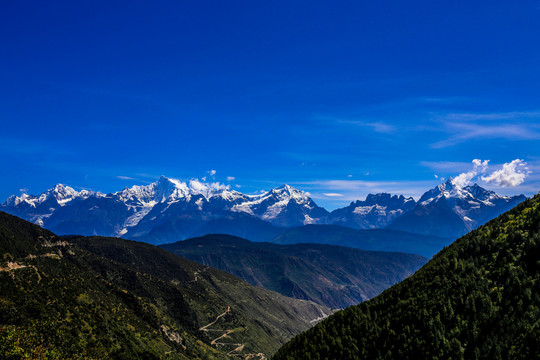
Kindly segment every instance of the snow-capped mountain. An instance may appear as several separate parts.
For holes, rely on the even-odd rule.
[[[450,237],[458,237],[472,230],[513,207],[527,198],[523,195],[508,197],[499,195],[492,191],[487,190],[476,184],[470,186],[460,187],[450,177],[446,182],[426,192],[419,200],[414,208],[395,219],[388,227],[392,228],[417,233]]]
[[[52,188],[43,193],[38,196],[29,195],[24,193],[19,196],[14,195],[10,196],[4,204],[0,205],[0,209],[6,211],[42,226],[45,220],[53,214],[57,210],[75,199],[86,199],[90,197],[99,197],[104,195],[102,193],[83,190],[79,192],[68,186],[57,184]]]
[[[142,186],[138,185],[105,195],[100,193],[83,190],[78,192],[71,188],[60,184],[38,196],[27,195],[13,196],[0,206],[2,210],[36,223],[60,234],[71,234],[117,236],[132,238],[150,239],[154,242],[161,242],[161,238],[181,239],[189,236],[208,222],[224,217],[235,218],[234,214],[245,214],[258,219],[251,226],[260,226],[260,220],[279,226],[293,226],[313,223],[327,215],[327,211],[315,204],[304,192],[285,185],[258,195],[245,195],[219,183],[205,183],[195,180],[184,182],[162,176],[159,180],[151,184]],[[241,217],[244,225],[249,218]]]
[[[399,196],[386,193],[379,193],[377,194],[369,194],[363,202],[359,200],[352,202],[349,206],[332,211],[329,216],[327,222],[333,224],[360,229],[373,229],[386,227],[392,221],[399,216],[413,208],[416,204],[415,200],[411,197],[406,198],[402,195]]]
[[[263,220],[268,221],[274,225],[287,227],[318,223],[329,213],[324,209],[318,206],[313,201],[305,192],[295,189],[288,185],[283,185],[263,194],[249,197],[249,200],[238,204],[230,209],[235,212],[243,212],[257,217]]]
[[[369,229],[389,227],[410,232],[447,237],[457,237],[475,228],[524,200],[525,196],[504,197],[475,185],[461,188],[451,180],[428,191],[416,202],[411,198],[387,194],[369,194],[365,200],[353,202],[348,206],[330,213],[315,203],[306,192],[284,185],[258,195],[246,195],[219,183],[205,183],[195,180],[184,182],[162,176],[154,183],[142,186],[138,185],[108,194],[84,190],[80,191],[60,184],[38,196],[29,195],[11,196],[0,206],[2,210],[38,224],[59,234],[70,234],[116,236],[156,243],[179,240],[208,231],[240,235],[249,234],[255,239],[267,239],[281,232],[282,228],[312,224],[333,224],[362,229]]]

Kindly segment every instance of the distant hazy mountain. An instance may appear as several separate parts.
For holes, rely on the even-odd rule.
[[[508,197],[499,195],[494,192],[484,189],[476,184],[472,186],[460,187],[450,178],[444,183],[425,193],[419,200],[413,209],[396,218],[388,227],[410,232],[456,238],[465,234],[513,207],[527,198],[523,195]]]
[[[288,228],[279,227],[275,226],[268,222],[244,213],[232,213],[219,218],[208,221],[200,228],[190,235],[196,237],[211,234],[227,234],[236,236],[254,241],[269,242],[275,238],[288,230]]]
[[[274,243],[279,244],[310,243],[336,245],[366,250],[375,251],[395,251],[407,253],[418,254],[429,258],[439,251],[445,246],[449,245],[454,239],[427,235],[415,234],[397,230],[389,229],[355,229],[334,225],[307,225],[301,227],[291,228],[271,241]]]
[[[26,195],[8,197],[6,202],[0,205],[0,209],[35,223],[59,234],[71,234],[113,236],[139,240],[155,244],[175,241],[209,233],[225,233],[244,237],[258,241],[268,241],[284,232],[286,228],[314,224],[335,224],[358,229],[378,229],[387,227],[414,233],[454,238],[473,229],[525,199],[523,195],[511,197],[500,196],[477,185],[460,188],[450,180],[425,193],[417,203],[411,198],[387,194],[371,194],[363,201],[357,201],[344,208],[335,210],[331,213],[320,207],[304,192],[285,185],[257,195],[246,195],[218,183],[202,183],[196,180],[186,182],[162,177],[154,183],[143,186],[136,186],[108,194],[83,190],[79,192],[60,184],[38,196]]]
[[[342,308],[359,303],[375,296],[387,288],[412,274],[428,260],[422,256],[402,253],[366,251],[338,246],[314,244],[277,245],[272,243],[254,242],[232,236],[215,234],[181,241],[170,244],[160,245],[161,248],[211,267],[226,271],[243,279],[253,285],[258,285],[290,297],[309,300],[334,308]]]
[[[194,262],[151,245],[115,238],[73,236],[61,238],[42,228],[0,211],[0,294],[0,359],[61,359],[210,359],[253,358],[252,354],[259,354],[255,358],[269,358],[275,350],[289,338],[305,330],[332,312],[327,307],[311,302],[289,298],[259,287],[255,287],[232,275]]]
[[[349,206],[332,211],[328,218],[328,223],[360,229],[369,229],[384,228],[393,220],[414,207],[416,203],[412,197],[406,198],[403,195],[399,196],[396,195],[392,196],[387,193],[380,193],[378,194],[369,194],[364,201],[357,200],[356,202],[352,202]]]

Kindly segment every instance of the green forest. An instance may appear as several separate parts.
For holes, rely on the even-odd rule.
[[[540,359],[540,288],[539,281],[540,259],[540,194],[504,214],[459,239],[439,253],[413,276],[387,290],[376,298],[339,312],[284,345],[274,356],[272,360],[330,359]]]
[[[286,340],[310,327],[310,320],[319,317],[322,312],[329,314],[331,309],[309,302],[288,298],[261,288],[254,287],[232,275],[201,265],[151,245],[115,238],[93,237],[59,237],[48,231],[16,217],[0,212],[0,353],[0,359],[226,359],[231,357],[261,359],[277,350]]]

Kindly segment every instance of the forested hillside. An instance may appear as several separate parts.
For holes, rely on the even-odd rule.
[[[253,242],[229,235],[214,234],[159,246],[163,249],[211,267],[226,271],[247,281],[251,284],[264,287],[290,297],[313,301],[331,308],[341,309],[361,302],[374,297],[392,285],[411,275],[428,261],[420,255],[402,253],[366,251],[339,246],[320,244],[305,244],[283,245],[260,242]]]
[[[413,276],[394,286],[372,300],[339,312],[306,332],[296,337],[279,350],[273,360],[327,359],[539,359],[540,352],[540,195],[538,195],[464,236],[438,254]]]
[[[61,238],[48,231],[0,211],[0,359],[105,359],[217,359],[240,358],[263,359],[271,354],[290,337],[308,328],[319,319],[330,313],[329,309],[311,302],[287,298],[279,294],[255,287],[229,274],[209,268],[150,245],[116,238],[88,237]]]

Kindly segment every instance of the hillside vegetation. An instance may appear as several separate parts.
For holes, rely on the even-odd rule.
[[[411,275],[428,260],[418,255],[400,253],[367,251],[337,246],[318,244],[306,244],[280,245],[269,243],[254,242],[228,235],[214,234],[159,246],[162,248],[208,266],[229,272],[247,281],[251,284],[261,286],[291,297],[309,300],[334,308],[342,308],[362,302],[375,296],[392,285]]]
[[[0,359],[100,359],[104,358],[119,359],[263,359],[271,354],[289,338],[311,326],[314,322],[330,313],[328,308],[310,302],[292,299],[251,285],[231,275],[193,262],[150,245],[114,238],[88,237],[61,238],[46,230],[0,211]]]
[[[274,355],[273,360],[331,359],[539,359],[540,353],[540,195],[538,195],[464,236],[438,254],[414,275],[386,291],[374,299],[339,312],[286,344]]]

